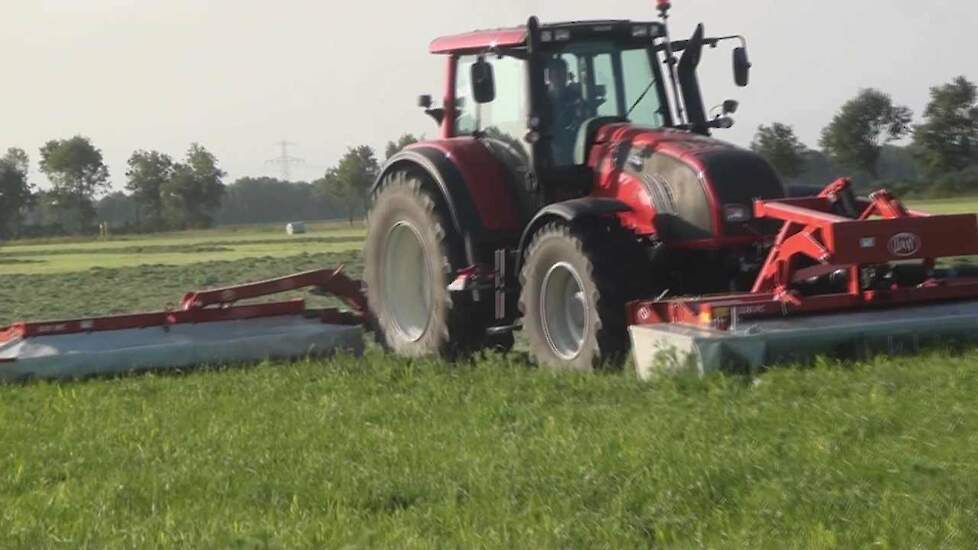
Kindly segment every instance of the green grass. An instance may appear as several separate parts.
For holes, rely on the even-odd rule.
[[[346,224],[311,224],[306,235],[288,236],[279,226],[262,226],[142,236],[125,236],[102,240],[74,241],[65,242],[27,241],[13,242],[0,247],[0,276],[17,274],[32,275],[76,272],[95,268],[106,269],[154,265],[185,266],[198,263],[204,258],[209,261],[232,261],[260,257],[286,258],[294,255],[359,250],[365,233],[362,225],[350,226]]]
[[[972,197],[961,197],[950,199],[935,199],[929,200],[909,201],[908,204],[913,208],[935,214],[973,213],[978,212],[978,198]]]
[[[346,547],[634,548],[663,546],[729,548],[973,547],[978,533],[978,412],[972,403],[978,388],[977,355],[773,371],[755,379],[725,376],[642,384],[625,375],[554,375],[528,367],[520,358],[489,358],[471,366],[400,360],[373,354],[361,361],[352,358],[197,372],[182,376],[144,376],[71,383],[0,387],[0,533],[6,533],[4,547]]]
[[[751,376],[720,376],[641,383],[630,373],[554,374],[534,368],[521,352],[457,364],[394,358],[372,348],[366,357],[309,361],[69,382],[0,386],[0,548],[266,547],[719,548],[973,548],[978,531],[978,351],[778,369]],[[290,239],[261,227],[96,242],[20,243],[0,250],[0,325],[19,318],[51,318],[156,309],[175,304],[185,291],[344,263],[355,276],[362,270],[354,234],[335,226]],[[44,271],[31,261],[51,261],[61,268]],[[188,261],[166,265],[157,261],[172,254]]]

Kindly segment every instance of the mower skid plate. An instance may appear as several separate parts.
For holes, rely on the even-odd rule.
[[[315,318],[290,315],[204,323],[189,323],[97,332],[82,332],[18,338],[0,342],[0,382],[11,382],[34,379],[78,378],[96,375],[108,375],[159,369],[181,369],[199,365],[254,362],[269,359],[293,359],[345,351],[359,355],[363,349],[362,328],[358,325],[329,324]]]
[[[780,364],[808,362],[819,356],[839,358],[863,358],[876,354],[902,354],[917,353],[922,346],[945,343],[978,340],[978,300],[911,307],[773,319],[745,323],[732,330],[719,330],[676,324],[632,325],[630,331],[634,360],[638,377],[646,381],[665,374],[688,374],[699,376],[716,371],[739,372]]]

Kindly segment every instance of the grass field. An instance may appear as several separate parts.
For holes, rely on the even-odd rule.
[[[978,212],[978,198],[965,197],[963,198],[937,199],[931,200],[912,201],[907,204],[913,208],[932,213],[937,214],[968,213]]]
[[[459,364],[393,358],[371,349],[366,357],[202,370],[180,375],[145,375],[74,382],[0,386],[0,548],[264,547],[522,547],[897,548],[974,547],[978,531],[978,351],[934,352],[922,357],[775,369],[755,376],[721,376],[640,383],[629,373],[555,374],[535,369],[520,352]],[[18,318],[47,318],[161,308],[189,290],[341,263],[359,275],[361,227],[317,226],[307,236],[287,237],[277,228],[246,228],[96,241],[23,242],[0,248],[0,325]],[[978,209],[974,202],[952,201],[913,206],[941,211]]]

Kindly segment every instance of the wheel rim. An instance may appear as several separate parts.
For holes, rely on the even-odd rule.
[[[384,268],[386,272],[384,279],[384,306],[389,312],[395,329],[408,341],[414,342],[420,339],[426,332],[432,307],[431,279],[428,267],[427,258],[420,234],[416,228],[406,221],[399,221],[389,231],[386,241]]]
[[[584,294],[582,281],[572,266],[565,262],[554,264],[549,270],[543,280],[541,296],[541,318],[545,337],[552,351],[562,359],[571,360],[579,355],[583,346],[587,331],[586,321],[588,317],[589,307]]]

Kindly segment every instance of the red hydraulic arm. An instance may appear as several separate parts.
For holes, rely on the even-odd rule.
[[[359,282],[347,277],[340,268],[316,270],[259,282],[189,293],[184,296],[179,310],[154,312],[68,320],[33,322],[19,322],[7,327],[0,327],[0,343],[18,338],[144,328],[180,324],[240,320],[289,315],[301,315],[318,319],[325,323],[353,325],[363,323],[367,315],[367,303]],[[336,296],[354,310],[349,312],[332,308],[316,310],[307,310],[303,299],[242,305],[234,305],[237,301],[251,299],[306,287],[314,287],[322,293]]]
[[[334,269],[320,269],[267,280],[222,288],[199,291],[186,294],[181,301],[181,310],[188,311],[200,309],[215,305],[225,306],[241,300],[245,300],[308,287],[316,287],[319,291],[336,296],[361,316],[367,312],[366,298],[361,288],[360,283],[349,278],[342,272],[343,266]]]

